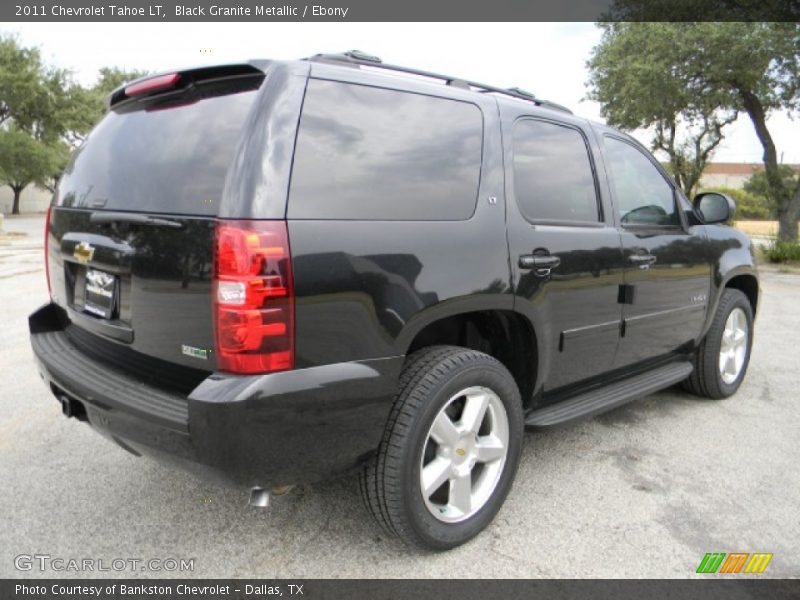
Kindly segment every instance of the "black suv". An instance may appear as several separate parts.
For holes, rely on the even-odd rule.
[[[695,394],[718,399],[735,393],[747,369],[759,289],[749,238],[722,224],[734,214],[731,199],[712,192],[688,202],[655,158],[632,138],[527,93],[399,67],[356,52],[287,62],[261,61],[168,73],[132,82],[111,94],[109,112],[69,162],[48,216],[45,254],[51,302],[30,316],[31,342],[42,376],[68,416],[77,417],[133,454],[159,457],[253,490],[256,503],[291,484],[318,481],[358,470],[365,503],[378,522],[405,541],[438,550],[462,544],[489,524],[509,492],[519,463],[524,430],[557,426],[682,382]]]

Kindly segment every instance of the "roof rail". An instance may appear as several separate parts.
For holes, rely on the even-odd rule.
[[[536,97],[531,93],[519,88],[501,88],[463,79],[417,69],[383,63],[380,58],[357,50],[352,50],[339,54],[319,54],[303,59],[312,62],[330,63],[356,67],[362,66],[415,75],[444,81],[446,85],[474,91],[481,93],[495,93],[534,103],[536,105],[572,114],[571,110],[562,105]]]

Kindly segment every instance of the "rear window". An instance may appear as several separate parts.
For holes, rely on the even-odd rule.
[[[288,216],[297,219],[425,220],[462,220],[472,217],[476,204],[481,166],[483,123],[480,110],[474,104],[411,93],[321,80],[311,80],[308,86],[300,124],[292,176]]]
[[[197,99],[172,106],[157,105],[130,110],[121,109],[109,112],[89,136],[85,143],[73,156],[62,177],[59,187],[60,205],[70,207],[195,215],[213,215],[217,213],[226,174],[248,113],[252,105],[256,90]]]

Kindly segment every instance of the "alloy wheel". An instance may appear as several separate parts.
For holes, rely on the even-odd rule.
[[[746,315],[741,308],[737,307],[732,310],[727,319],[723,331],[719,355],[719,370],[723,381],[730,386],[739,376],[746,359],[748,344],[748,324]]]
[[[508,417],[504,405],[496,393],[485,387],[469,387],[452,396],[436,416],[427,435],[423,449],[420,466],[420,487],[426,505],[431,514],[439,520],[448,523],[464,521],[478,512],[489,500],[501,477],[508,453],[509,433]]]

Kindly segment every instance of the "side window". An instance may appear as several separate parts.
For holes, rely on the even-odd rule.
[[[544,220],[596,222],[600,220],[595,182],[587,146],[581,133],[573,128],[542,121],[526,119],[514,124],[512,148],[515,197],[521,212],[530,221]]]
[[[470,103],[360,85],[311,79],[308,85],[298,133],[291,183],[288,217],[298,219],[418,220],[463,220],[472,217],[476,206],[482,158],[483,120],[479,108]]]
[[[609,175],[621,224],[625,226],[679,226],[679,218],[675,205],[675,199],[673,189],[654,165],[641,151],[630,144],[614,138],[605,137],[606,158],[609,168]]]

